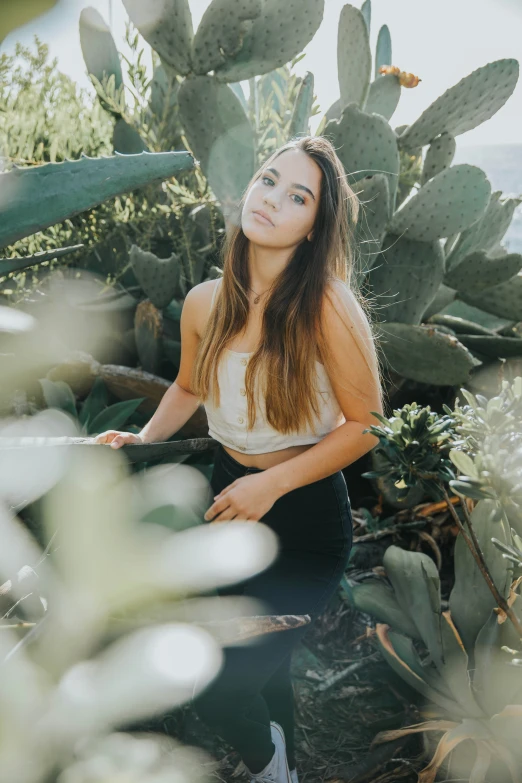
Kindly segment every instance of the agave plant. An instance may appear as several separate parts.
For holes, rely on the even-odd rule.
[[[519,737],[522,724],[522,599],[519,592],[522,581],[522,501],[520,479],[522,460],[522,377],[511,385],[504,380],[501,394],[488,400],[461,390],[469,404],[450,409],[441,418],[411,405],[369,430],[379,437],[380,468],[368,475],[386,479],[403,493],[416,485],[445,499],[459,530],[454,552],[455,582],[449,598],[449,610],[442,611],[439,576],[434,562],[426,555],[389,546],[382,561],[390,584],[372,580],[359,584],[347,582],[353,605],[378,619],[376,634],[385,658],[401,677],[420,692],[429,704],[425,713],[430,719],[415,725],[377,735],[375,743],[420,731],[445,731],[429,764],[419,775],[419,783],[431,783],[447,755],[465,739],[474,740],[478,753],[469,780],[482,782],[494,757],[506,764],[513,781],[519,781],[520,753]],[[466,501],[461,504],[466,526],[462,523],[443,485],[476,503],[470,514]]]
[[[418,775],[418,783],[432,783],[445,760],[465,740],[472,740],[476,747],[476,759],[471,769],[462,769],[462,775],[475,783],[484,780],[492,761],[496,758],[505,764],[514,783],[520,781],[521,752],[519,739],[522,726],[522,642],[511,623],[507,622],[482,587],[483,579],[466,547],[458,542],[455,552],[455,585],[450,596],[450,610],[442,611],[439,574],[430,556],[390,546],[384,556],[384,566],[389,583],[373,580],[351,585],[351,596],[356,608],[376,618],[376,638],[385,659],[401,678],[420,693],[424,700],[422,713],[426,720],[405,728],[377,733],[372,745],[417,732],[443,732],[431,761]],[[512,582],[509,568],[497,549],[489,542],[488,517],[492,501],[481,500],[473,510],[473,521],[488,560],[506,597],[511,593],[513,607],[522,622],[521,596],[516,593],[522,577]]]

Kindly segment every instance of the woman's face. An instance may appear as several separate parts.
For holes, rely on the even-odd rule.
[[[319,204],[322,171],[315,161],[301,150],[297,149],[286,150],[260,171],[260,175],[248,191],[241,216],[242,228],[248,239],[259,245],[279,248],[297,246],[303,239],[312,238],[312,231]],[[268,216],[270,222],[255,214],[259,209]]]

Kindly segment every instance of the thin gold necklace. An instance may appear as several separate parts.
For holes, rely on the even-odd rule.
[[[264,294],[257,295],[255,291],[251,288],[249,286],[249,288],[252,292],[256,294],[256,298],[253,301],[253,303],[258,303],[260,299],[269,289],[266,289],[268,290],[262,293]]]

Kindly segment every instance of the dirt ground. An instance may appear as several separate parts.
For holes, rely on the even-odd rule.
[[[422,742],[417,734],[408,739],[369,748],[372,739],[380,730],[400,727],[421,720],[416,704],[419,696],[397,677],[383,658],[373,637],[370,618],[355,611],[344,601],[340,590],[324,614],[313,624],[293,654],[292,670],[295,696],[297,770],[300,783],[319,783],[340,781],[382,783],[394,780],[416,783],[418,770],[425,766],[429,760],[423,753]],[[210,780],[243,783],[248,780],[239,753],[209,730],[187,704],[178,715],[176,737],[185,744],[201,746],[216,760],[209,768]]]

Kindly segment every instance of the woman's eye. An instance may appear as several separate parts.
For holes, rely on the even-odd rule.
[[[305,200],[297,194],[292,194],[292,198],[294,196],[300,200],[296,202],[294,200],[294,203],[301,204],[305,204]],[[275,184],[272,178],[268,176],[263,176],[261,179],[264,184],[264,180],[268,180],[271,184]]]

